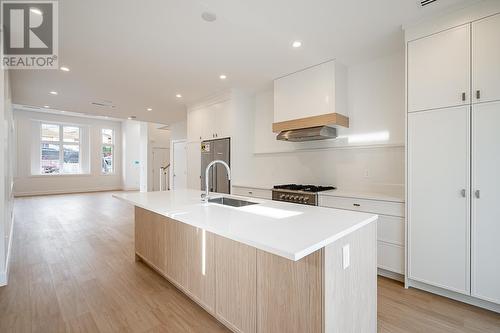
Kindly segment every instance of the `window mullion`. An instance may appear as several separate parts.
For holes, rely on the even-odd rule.
[[[59,145],[60,157],[59,155],[60,161],[59,160],[60,165],[60,173],[64,173],[64,161],[63,142],[63,126],[61,125],[59,125]]]

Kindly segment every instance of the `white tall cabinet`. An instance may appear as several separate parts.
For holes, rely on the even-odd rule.
[[[472,182],[473,199],[472,204],[472,280],[472,295],[482,299],[500,304],[500,176],[500,132],[498,126],[500,122],[500,102],[496,102],[476,104],[473,106],[472,135],[473,139]]]
[[[407,42],[407,231],[408,285],[420,287],[500,312],[500,209],[500,132],[497,127],[500,122],[500,13]]]
[[[410,237],[408,244],[409,248],[409,276],[420,281],[462,293],[469,293],[469,237],[470,233],[469,202],[470,195],[469,182],[469,127],[470,111],[468,106],[461,106],[436,110],[411,113],[408,117],[408,162],[409,170],[408,177],[410,222],[408,226]]]

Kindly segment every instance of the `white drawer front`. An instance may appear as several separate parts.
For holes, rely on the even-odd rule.
[[[397,245],[404,246],[404,231],[405,229],[404,218],[400,217],[391,216],[383,215],[379,215],[377,230],[378,236],[378,240]]]
[[[404,274],[404,247],[383,242],[379,241],[378,244],[378,267],[395,273]]]
[[[328,207],[341,209],[345,209],[372,213],[386,215],[397,216],[404,217],[404,204],[396,202],[372,200],[351,198],[343,197],[323,196],[319,195],[319,205],[324,207]]]
[[[272,200],[272,191],[270,190],[260,189],[245,187],[233,186],[232,190],[232,194],[237,195],[251,197],[266,199]]]

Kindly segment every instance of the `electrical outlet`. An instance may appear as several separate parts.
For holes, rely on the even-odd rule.
[[[347,269],[350,265],[350,248],[349,244],[347,244],[342,247],[342,253],[343,259],[342,261],[343,265],[343,269]]]

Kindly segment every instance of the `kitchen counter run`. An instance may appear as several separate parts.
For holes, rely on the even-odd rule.
[[[115,198],[123,200],[131,204],[189,225],[200,228],[215,234],[291,260],[296,261],[344,237],[368,224],[377,220],[377,215],[344,210],[303,205],[229,195],[211,194],[211,198],[226,196],[235,197],[259,204],[242,207],[233,207],[212,203],[205,204],[200,201],[201,190],[176,190],[160,192],[128,192],[113,194]]]

